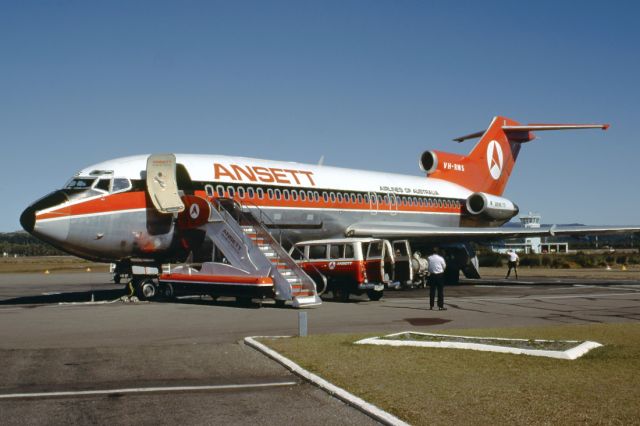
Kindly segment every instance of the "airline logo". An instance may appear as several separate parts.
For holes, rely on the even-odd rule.
[[[491,176],[494,180],[498,180],[501,175],[503,167],[503,154],[502,149],[500,145],[496,140],[492,140],[488,145],[487,150],[487,158],[488,168]]]
[[[315,186],[315,182],[313,178],[313,172],[304,170],[273,168],[267,168],[267,167],[231,164],[227,166],[218,163],[214,163],[214,180],[219,180],[222,178],[226,178],[232,181],[244,181],[269,183],[290,184]]]
[[[199,204],[192,204],[190,208],[190,215],[192,219],[197,219],[200,213],[200,209],[198,205]]]

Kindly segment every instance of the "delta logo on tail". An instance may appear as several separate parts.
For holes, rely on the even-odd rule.
[[[503,164],[503,154],[500,145],[496,140],[492,140],[488,146],[487,151],[488,166],[491,177],[495,180],[499,179],[502,172]]]

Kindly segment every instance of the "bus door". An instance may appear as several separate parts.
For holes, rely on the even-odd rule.
[[[372,240],[368,246],[366,260],[366,271],[369,282],[378,283],[388,283],[394,281],[394,259],[391,244],[386,240]]]

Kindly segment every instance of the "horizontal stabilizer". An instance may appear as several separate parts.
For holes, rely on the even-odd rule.
[[[500,126],[505,133],[518,132],[541,131],[558,130],[567,130],[590,129],[599,129],[606,130],[610,127],[609,124],[529,124],[525,125],[506,125]],[[483,130],[453,139],[455,142],[462,142],[466,140],[478,138],[484,135],[485,131]]]

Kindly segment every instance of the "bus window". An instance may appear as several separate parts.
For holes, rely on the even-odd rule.
[[[329,250],[329,258],[332,259],[338,259],[342,257],[342,254],[344,250],[343,245],[339,244],[331,244]]]
[[[345,245],[344,258],[349,259],[355,258],[354,257],[354,248],[352,244],[347,244]]]
[[[313,245],[309,246],[309,259],[325,259],[326,257],[326,245]]]

